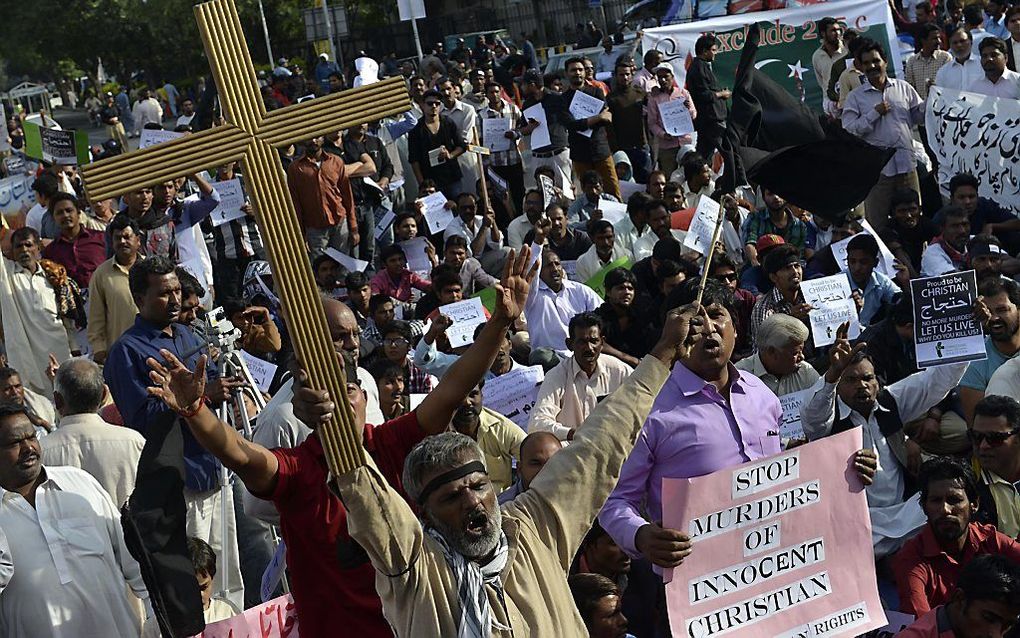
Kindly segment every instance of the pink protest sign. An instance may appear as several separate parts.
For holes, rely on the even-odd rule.
[[[192,638],[299,638],[298,623],[295,606],[292,597],[288,594],[247,610],[242,614],[229,619],[207,625],[204,633]]]
[[[672,574],[666,591],[672,633],[674,637],[705,638],[728,635],[788,638],[848,638],[887,624],[878,595],[873,561],[870,520],[864,488],[852,466],[852,455],[863,446],[859,427],[769,458],[693,479],[663,479],[663,526],[688,532],[694,543],[692,554]]]

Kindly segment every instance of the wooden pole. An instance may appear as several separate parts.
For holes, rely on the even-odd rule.
[[[735,201],[733,197],[727,194],[722,196],[720,200],[720,207],[710,247],[706,256],[705,262],[699,285],[696,301],[696,305],[701,305],[704,291],[711,265],[721,233],[722,226],[725,221],[725,204],[727,199]]]

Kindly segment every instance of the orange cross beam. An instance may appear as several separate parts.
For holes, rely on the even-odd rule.
[[[210,0],[194,7],[227,124],[145,149],[86,165],[82,170],[86,191],[92,200],[109,198],[237,160],[243,162],[250,197],[271,263],[276,291],[284,306],[297,355],[304,364],[312,388],[328,390],[337,407],[332,422],[318,428],[331,472],[338,476],[364,464],[363,429],[355,421],[347,396],[344,372],[330,337],[318,289],[313,279],[304,238],[287,185],[286,176],[277,148],[363,123],[402,113],[411,107],[404,81],[399,77],[266,113],[245,38],[232,0]]]

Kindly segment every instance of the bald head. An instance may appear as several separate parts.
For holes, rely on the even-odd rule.
[[[524,490],[529,488],[532,481],[549,460],[562,448],[562,444],[554,434],[546,431],[537,431],[529,434],[522,442],[520,449],[520,460],[519,473]]]
[[[322,301],[329,331],[337,351],[346,351],[354,357],[356,365],[360,346],[360,330],[355,316],[347,305],[331,297],[323,296]]]
[[[77,357],[66,360],[58,369],[54,381],[54,399],[57,410],[61,416],[95,413],[102,404],[106,391],[103,375],[98,365],[85,357]]]

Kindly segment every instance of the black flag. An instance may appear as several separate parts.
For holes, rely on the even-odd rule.
[[[749,27],[734,83],[731,109],[721,150],[726,167],[720,183],[721,192],[733,192],[736,186],[750,182],[769,189],[793,204],[821,217],[835,219],[865,199],[894,150],[878,148],[848,134],[828,137],[816,114],[768,76],[754,67],[760,36],[760,26],[756,23]]]
[[[130,553],[138,562],[162,636],[166,638],[181,638],[201,633],[205,626],[202,600],[187,544],[182,425],[175,413],[168,411],[146,426],[146,442],[140,458],[134,490],[121,512],[126,544]]]

